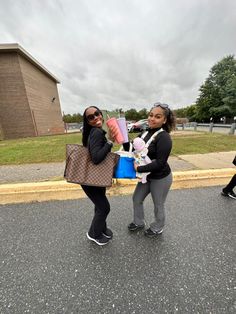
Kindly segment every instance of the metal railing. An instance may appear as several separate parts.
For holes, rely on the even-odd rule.
[[[225,124],[203,123],[191,122],[189,123],[177,124],[177,129],[180,130],[185,130],[204,131],[213,132],[218,133],[235,134],[236,124],[236,123],[229,124]]]

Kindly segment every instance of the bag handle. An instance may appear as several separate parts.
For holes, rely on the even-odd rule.
[[[129,151],[126,152],[132,153],[133,147],[133,145],[130,141],[129,144]],[[118,151],[123,151],[123,146],[121,145]]]

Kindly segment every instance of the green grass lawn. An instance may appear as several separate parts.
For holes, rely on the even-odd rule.
[[[54,162],[65,161],[65,145],[73,143],[81,144],[81,133],[72,133],[74,134],[69,134],[53,136],[48,136],[11,140],[0,141],[0,165],[5,165],[31,163]],[[198,132],[194,134],[189,134],[187,130],[182,136],[172,134],[173,144],[172,155],[203,153],[214,152],[231,151],[236,149],[236,137],[233,135],[227,135],[212,133],[208,133]],[[118,150],[120,145],[113,146],[113,151]],[[131,139],[138,135],[133,133],[129,135]]]
[[[207,133],[198,132],[200,133],[190,135],[187,134],[183,136],[173,136],[173,144],[172,155],[193,154],[201,154],[213,152],[219,152],[232,151],[236,150],[236,136],[232,135],[212,133],[205,132]]]

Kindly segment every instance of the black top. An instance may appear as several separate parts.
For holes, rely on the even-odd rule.
[[[172,141],[169,133],[164,130],[162,132],[158,133],[148,147],[148,157],[153,161],[147,165],[139,166],[137,167],[137,171],[141,173],[146,172],[151,172],[147,177],[147,179],[160,179],[165,177],[169,175],[171,171],[169,164],[167,162],[169,156],[172,148]],[[150,138],[156,131],[161,128],[157,128],[155,129],[149,129],[147,134],[144,139],[146,143]],[[129,150],[129,143],[124,143],[123,146],[125,150]],[[139,138],[142,135],[140,134]]]
[[[104,160],[109,152],[110,152],[113,145],[113,144],[108,142],[105,136],[106,132],[102,129],[101,128],[93,127],[90,132],[90,133],[88,141],[88,147],[91,157],[92,160],[94,164],[98,164]]]

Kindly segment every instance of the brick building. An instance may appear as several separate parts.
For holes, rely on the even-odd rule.
[[[60,81],[38,62],[18,44],[0,44],[0,139],[11,139],[15,138],[64,133],[64,125],[62,117],[57,86]]]

